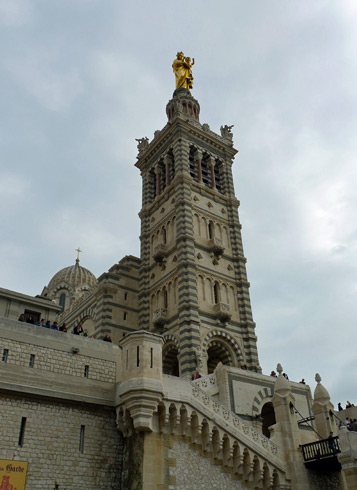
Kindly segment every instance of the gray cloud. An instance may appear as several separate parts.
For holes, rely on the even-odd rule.
[[[354,2],[329,3],[324,1],[291,3],[231,0],[219,6],[211,0],[175,3],[134,1],[129,5],[112,1],[26,2],[3,2],[0,11],[4,13],[0,47],[1,101],[0,160],[1,286],[37,295],[56,271],[74,262],[78,244],[84,251],[81,262],[98,276],[127,253],[139,254],[139,217],[142,181],[136,167],[136,137],[149,136],[166,124],[165,106],[175,87],[170,63],[179,49],[196,59],[193,94],[201,104],[201,119],[217,132],[221,124],[234,124],[234,141],[239,151],[234,166],[236,192],[241,202],[240,214],[260,356],[264,372],[270,372],[280,361],[292,379],[306,378],[314,387],[314,375],[318,370],[335,403],[352,398],[356,357],[353,346],[356,286],[356,167],[356,10]]]

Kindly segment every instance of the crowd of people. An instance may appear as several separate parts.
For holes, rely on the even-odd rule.
[[[348,430],[357,432],[357,420],[356,418],[352,419],[353,418],[346,417],[345,422],[340,421],[339,425],[339,429],[341,429],[341,427],[346,426]]]
[[[35,322],[32,316],[28,315],[25,319],[25,314],[21,313],[19,317],[18,321],[39,326],[53,330],[60,331],[66,333],[68,332],[66,322],[59,326],[55,320],[52,324],[50,321],[45,321],[45,319],[41,319],[41,321]],[[72,334],[80,336],[88,337],[88,331],[84,330],[81,324],[80,324],[73,328]],[[112,342],[110,335],[106,334],[102,340],[108,342]],[[94,334],[91,338],[97,338]]]
[[[354,404],[349,401],[346,402],[346,408],[344,409],[348,409],[354,406]],[[340,402],[338,404],[338,410],[341,411],[343,410],[343,408]]]

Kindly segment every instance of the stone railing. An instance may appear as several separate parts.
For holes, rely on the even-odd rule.
[[[200,388],[195,381],[191,383],[180,379],[173,380],[168,377],[164,377],[164,386],[165,392],[163,402],[167,401],[166,423],[168,423],[173,409],[173,404],[177,405],[173,419],[177,427],[179,427],[182,435],[190,431],[193,442],[205,444],[202,438],[203,431],[203,425],[207,425],[209,434],[207,441],[212,441],[213,432],[219,431],[220,447],[223,447],[223,440],[228,438],[231,450],[235,445],[242,445],[241,454],[245,447],[252,455],[251,461],[257,455],[264,460],[270,462],[281,471],[285,472],[285,467],[282,449],[248,423]],[[182,410],[183,405],[187,414],[183,415]],[[196,419],[193,422],[193,413]]]
[[[212,373],[212,374],[204,376],[200,378],[193,381],[194,385],[199,387],[202,390],[210,394],[211,396],[218,393],[218,387],[215,373]]]

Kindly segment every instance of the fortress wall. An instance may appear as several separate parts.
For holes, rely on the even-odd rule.
[[[116,383],[116,366],[120,351],[118,347],[101,341],[73,335],[15,321],[0,318],[0,361],[4,362],[4,349],[8,350],[5,364],[9,367],[10,365],[53,373],[100,381],[107,383]],[[33,368],[30,367],[30,356],[34,355]]]
[[[42,400],[24,396],[0,393],[1,417],[0,459],[24,461],[28,462],[26,490],[44,490],[53,489],[57,481],[60,490],[96,490],[106,488],[116,490],[120,488],[121,461],[123,448],[122,437],[116,429],[115,418],[115,411],[100,407],[81,406],[53,401]],[[20,423],[25,416],[26,420],[22,445],[19,445]],[[84,435],[83,450],[80,449],[80,440],[81,426],[84,426]]]

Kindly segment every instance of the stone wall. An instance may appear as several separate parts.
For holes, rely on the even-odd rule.
[[[30,357],[34,355],[33,364],[33,368],[36,369],[73,376],[84,377],[85,373],[87,378],[115,383],[115,363],[83,355],[75,355],[70,352],[66,352],[37,345],[24,343],[7,339],[0,339],[0,355],[2,355],[4,349],[8,349],[7,363],[28,367],[30,362]]]
[[[53,373],[86,378],[109,383],[116,383],[116,366],[115,351],[120,352],[116,346],[104,345],[102,341],[75,336],[71,334],[46,329],[42,327],[1,319],[0,352],[0,360],[8,365],[14,365],[27,368],[31,367],[35,370],[47,371]],[[34,355],[31,366],[29,359]],[[78,353],[73,353],[74,348]]]
[[[214,489],[219,490],[223,489],[228,490],[239,490],[248,487],[243,487],[241,481],[237,480],[232,480],[231,474],[222,472],[220,466],[211,464],[210,458],[202,457],[198,450],[190,449],[189,444],[181,441],[174,441],[171,449],[169,449],[169,457],[171,462],[171,466],[169,470],[172,481],[176,479],[176,483],[168,487],[173,490],[201,490]]]
[[[0,416],[1,427],[0,458],[28,461],[28,470],[25,490],[52,490],[56,481],[59,485],[59,490],[93,490],[104,489],[119,490],[122,452],[122,438],[116,429],[115,420],[115,411],[96,407],[90,408],[50,401],[33,400],[29,397],[0,394],[1,411]],[[22,444],[18,445],[22,418],[26,418]],[[84,426],[84,435],[83,448],[80,450],[80,438],[81,426]]]

